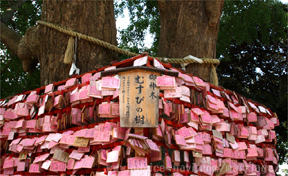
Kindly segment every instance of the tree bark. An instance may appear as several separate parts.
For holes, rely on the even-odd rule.
[[[115,21],[113,1],[86,1],[82,0],[70,1],[47,0],[43,2],[42,13],[42,20],[53,23],[72,30],[97,38],[117,46],[116,39],[116,25]],[[39,26],[41,36],[39,39],[40,52],[39,56],[41,77],[41,84],[47,84],[53,82],[62,80],[69,77],[70,64],[63,64],[64,54],[67,46],[68,40],[70,36],[68,36],[48,27],[43,26]],[[76,64],[82,74],[83,73],[93,70],[102,65],[104,66],[110,64],[111,61],[117,59],[116,54],[110,50],[81,39],[77,43],[77,59]]]
[[[159,6],[161,30],[160,31],[160,38],[158,52],[158,56],[172,58],[182,58],[188,55],[192,55],[201,58],[216,58],[216,46],[218,35],[220,18],[222,10],[224,4],[224,0],[220,0],[192,1],[191,0],[185,1],[166,1],[158,0],[158,6]],[[206,65],[202,64],[190,64],[186,67],[186,71],[207,81],[211,81],[210,77],[210,73],[213,68],[212,64]]]
[[[13,30],[9,28],[2,22],[1,23],[1,28],[0,28],[1,30],[0,41],[4,43],[6,47],[14,53],[17,54],[17,49],[20,39],[21,41],[21,36],[16,32]]]
[[[1,23],[1,41],[15,54],[22,60],[23,71],[30,71],[35,64],[37,58],[40,64],[41,81],[41,85],[46,85],[50,83],[60,81],[69,77],[69,71],[72,64],[63,64],[65,50],[70,36],[66,35],[48,27],[40,25],[29,28],[21,40],[21,36]],[[58,0],[44,0],[43,3],[41,20],[48,22],[91,36],[110,43],[117,46],[116,35],[116,25],[115,21],[113,1],[100,0],[96,1],[72,0],[74,1]],[[110,50],[84,40],[78,39],[77,48],[77,57],[76,66],[80,69],[80,73],[84,73],[95,69],[101,66],[109,65],[112,60],[117,60],[118,55]]]

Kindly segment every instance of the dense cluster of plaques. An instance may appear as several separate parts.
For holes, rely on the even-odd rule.
[[[0,101],[1,175],[78,175],[82,174],[118,176],[171,175],[175,176],[188,175],[275,175],[279,158],[276,149],[276,134],[273,127],[280,125],[277,115],[265,106],[244,97],[232,91],[208,83],[197,77],[147,56],[137,56],[61,82],[50,84],[35,90],[22,93]],[[165,72],[146,73],[141,76],[141,71],[133,72],[118,73],[116,69],[140,66],[148,68],[154,67]],[[178,77],[165,74],[168,70],[177,73]],[[109,76],[103,76],[103,72],[112,72]],[[143,128],[150,124],[152,128]],[[150,113],[156,109],[157,113]]]

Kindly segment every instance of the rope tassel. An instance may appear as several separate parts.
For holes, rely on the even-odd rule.
[[[210,77],[210,81],[213,85],[218,86],[218,78],[216,70],[216,66],[215,68],[214,64],[211,64]]]
[[[74,50],[74,37],[70,37],[68,41],[67,48],[65,52],[64,61],[62,61],[66,64],[72,64],[75,51]]]

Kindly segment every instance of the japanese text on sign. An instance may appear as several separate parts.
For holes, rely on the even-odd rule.
[[[132,71],[120,73],[121,83],[119,94],[120,102],[119,106],[120,110],[120,121],[121,127],[156,127],[158,123],[158,117],[159,95],[159,89],[156,84],[158,73],[151,72],[139,70]]]

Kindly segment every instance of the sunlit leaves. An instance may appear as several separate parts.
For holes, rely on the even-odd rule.
[[[123,9],[127,8],[129,13],[129,17],[130,22],[129,26],[125,29],[118,31],[120,34],[120,42],[119,47],[122,48],[127,49],[134,52],[137,51],[141,52],[146,51],[151,55],[156,55],[159,43],[160,23],[159,18],[159,14],[158,10],[157,1],[141,0],[131,1],[133,0],[129,0],[125,1],[116,1],[115,6],[115,10],[116,16],[123,14]],[[154,38],[154,41],[151,48],[146,48],[144,43],[145,37],[148,31],[151,33]],[[139,48],[136,51],[135,48]]]
[[[280,2],[267,0],[265,1],[225,1],[225,4],[221,20],[219,35],[217,46],[217,56],[221,59],[221,63],[218,67],[217,72],[220,79],[219,83],[224,87],[235,91],[247,97],[265,105],[278,114],[281,125],[276,128],[278,144],[276,149],[280,155],[280,163],[287,160],[287,149],[288,145],[287,140],[287,126],[283,125],[287,122],[287,53],[288,49],[287,36],[287,5],[284,5]]]

